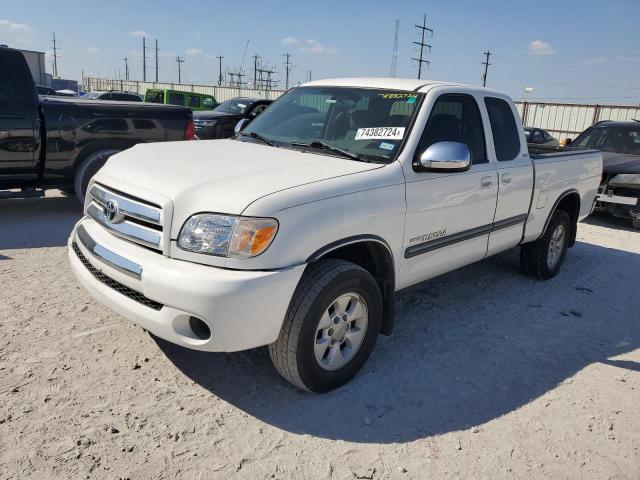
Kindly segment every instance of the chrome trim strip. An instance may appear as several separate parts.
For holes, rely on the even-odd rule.
[[[131,199],[115,193],[99,185],[95,184],[90,189],[91,196],[99,203],[104,206],[108,200],[115,200],[121,212],[125,215],[162,226],[161,209],[148,206]]]
[[[156,249],[161,249],[161,233],[159,232],[125,220],[119,223],[110,223],[106,217],[102,209],[97,206],[95,202],[92,202],[87,209],[87,214],[93,219],[105,228],[115,234],[134,242]]]
[[[94,239],[87,232],[83,225],[79,225],[76,231],[76,236],[79,242],[99,260],[113,268],[129,276],[139,280],[143,270],[141,266],[119,255],[96,243]]]

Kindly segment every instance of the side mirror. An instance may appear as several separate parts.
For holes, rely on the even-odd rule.
[[[244,118],[239,121],[238,122],[234,128],[234,133],[239,133],[250,121],[250,119],[246,118]]]
[[[572,142],[572,138],[569,138],[569,137],[565,139],[564,146],[569,146]]]
[[[454,172],[460,172],[468,170],[471,165],[471,154],[467,145],[463,143],[456,142],[442,141],[431,145],[421,154],[419,162],[423,169],[429,171]]]

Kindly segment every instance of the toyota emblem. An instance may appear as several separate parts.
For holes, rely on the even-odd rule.
[[[121,220],[120,215],[118,204],[115,200],[109,199],[105,204],[104,209],[104,213],[108,221],[112,223],[116,223]]]

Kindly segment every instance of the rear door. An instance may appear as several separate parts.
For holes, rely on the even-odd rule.
[[[468,94],[445,93],[436,98],[414,156],[414,164],[411,170],[405,168],[407,209],[404,251],[405,272],[407,276],[402,283],[409,285],[482,259],[486,255],[489,235],[494,217],[497,197],[497,174],[495,164],[487,155],[485,127],[476,97]],[[443,173],[423,171],[416,164],[421,153],[430,145],[445,141],[464,142],[470,150],[473,164],[468,171]]]
[[[24,175],[26,180],[36,175],[33,169],[35,161],[36,141],[36,126],[38,103],[38,99],[34,84],[26,63],[20,52],[9,50],[3,50],[0,46],[0,178],[5,175],[11,175],[15,181],[16,175]]]
[[[526,143],[521,141],[520,135],[515,117],[517,113],[513,105],[504,99],[495,97],[485,97],[484,101],[489,120],[493,142],[490,155],[496,160],[499,180],[498,189],[498,200],[493,227],[489,240],[488,255],[514,247],[521,241],[532,197],[534,176],[532,162],[528,154]]]

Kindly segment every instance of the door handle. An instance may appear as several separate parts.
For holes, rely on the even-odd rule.
[[[492,188],[494,185],[493,176],[486,176],[481,178],[481,188],[485,189],[486,188]]]
[[[504,173],[501,178],[502,178],[502,183],[503,185],[510,184],[512,180],[512,177],[510,173]]]

